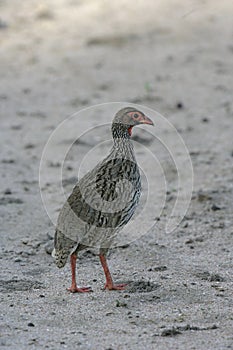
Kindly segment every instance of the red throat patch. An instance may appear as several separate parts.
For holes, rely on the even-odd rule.
[[[128,132],[131,137],[132,134],[132,126],[128,128]]]

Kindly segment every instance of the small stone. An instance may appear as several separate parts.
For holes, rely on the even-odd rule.
[[[221,210],[221,209],[218,205],[214,204],[213,204],[211,208],[214,212],[215,211]]]
[[[31,89],[29,88],[25,88],[22,90],[24,94],[27,94],[31,92]]]
[[[3,158],[2,163],[8,164],[12,164],[16,162],[15,161],[14,159],[4,159]]]
[[[214,324],[214,325],[211,326],[210,329],[214,329],[212,330],[217,329],[218,329],[218,326]]]
[[[191,239],[186,240],[185,243],[186,244],[190,244],[194,243],[194,240],[190,238]]]
[[[108,312],[104,315],[108,316],[113,315],[113,312],[109,311],[111,312]]]
[[[36,340],[38,339],[34,338],[30,340],[28,344],[28,345],[32,345],[36,343],[38,341]]]
[[[119,301],[118,299],[116,302],[116,307],[127,307],[127,303]]]
[[[177,102],[176,107],[178,109],[183,109],[184,107],[182,102]]]
[[[225,280],[223,277],[216,273],[214,273],[210,275],[209,281],[212,282],[224,282]]]
[[[177,329],[174,327],[170,329],[166,329],[162,331],[161,336],[165,337],[166,336],[174,336],[182,333]]]
[[[22,125],[12,125],[11,128],[13,130],[18,130],[22,129]]]
[[[7,188],[4,192],[5,195],[9,195],[12,194],[12,193],[11,189]]]
[[[28,245],[29,241],[28,239],[24,238],[24,240],[23,238],[21,242],[25,245]]]
[[[35,145],[31,143],[29,143],[25,145],[24,148],[27,149],[31,149],[35,148]]]
[[[125,298],[130,298],[130,295],[128,294],[126,294],[122,297]]]
[[[148,271],[153,271],[158,272],[167,270],[167,266],[163,265],[159,266],[156,266],[152,268],[149,268]]]
[[[212,199],[212,197],[206,192],[204,192],[200,190],[197,194],[197,199],[200,203],[201,202],[207,201]]]
[[[20,199],[18,198],[6,197],[2,197],[4,198],[0,198],[0,205],[15,204],[21,204],[24,202]]]
[[[35,327],[35,325],[31,322],[29,322],[28,325],[30,327]]]

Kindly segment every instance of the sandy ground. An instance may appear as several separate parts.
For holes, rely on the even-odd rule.
[[[86,1],[62,0],[34,1],[0,0],[0,41],[1,195],[0,199],[1,233],[1,349],[8,349],[171,349],[233,349],[233,255],[232,250],[233,242],[233,171],[232,167],[233,153],[233,106],[232,102],[233,80],[233,5],[231,1],[208,0],[204,1]],[[57,269],[50,254],[54,229],[42,203],[38,182],[40,161],[43,149],[52,131],[68,116],[85,107],[111,101],[125,101],[150,107],[165,116],[177,129],[185,141],[191,156],[194,170],[194,188],[189,210],[179,227],[169,235],[164,230],[151,227],[148,234],[124,247],[111,250],[109,262],[115,281],[129,281],[129,287],[123,292],[103,292],[104,278],[97,256],[90,250],[81,254],[78,269],[79,283],[93,286],[92,294],[69,294],[66,290],[70,282],[69,264],[62,270]],[[64,187],[67,194],[71,191],[80,160],[98,141],[93,135],[71,152],[64,174]],[[177,179],[172,162],[163,153],[164,166],[168,184],[166,203],[159,222],[166,221],[176,196]],[[134,134],[155,154],[160,155],[161,147],[138,129]],[[48,172],[50,179],[47,186],[52,196],[59,178],[53,175],[57,164],[51,163]],[[149,186],[155,203],[159,201],[156,197],[157,180],[156,175]],[[93,116],[93,127],[106,117],[111,122],[112,116]],[[159,135],[166,141],[166,129]],[[147,157],[141,149],[137,157]],[[56,211],[63,204],[55,203]],[[80,119],[80,125],[85,125],[85,119]],[[97,161],[92,157],[89,162]]]

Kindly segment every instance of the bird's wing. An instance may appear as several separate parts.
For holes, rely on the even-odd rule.
[[[135,162],[125,161],[123,159],[109,156],[102,161],[92,170],[85,175],[76,185],[64,205],[59,215],[57,225],[57,242],[55,239],[55,248],[60,250],[64,247],[71,247],[73,242],[91,245],[95,242],[107,240],[107,237],[113,235],[115,231],[127,223],[133,214],[136,207],[135,194],[139,192],[140,184],[135,180],[140,178],[139,170]],[[131,188],[128,182],[132,183]]]

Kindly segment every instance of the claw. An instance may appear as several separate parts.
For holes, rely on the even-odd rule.
[[[76,292],[83,293],[88,292],[92,292],[94,291],[90,288],[92,287],[82,287],[72,286],[69,288],[67,288],[68,291],[72,293],[78,293]]]
[[[127,284],[121,284],[113,285],[115,284],[111,285],[110,283],[110,285],[106,283],[104,287],[104,289],[113,290],[125,290],[125,286],[127,286]]]

